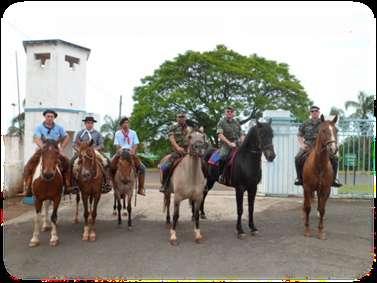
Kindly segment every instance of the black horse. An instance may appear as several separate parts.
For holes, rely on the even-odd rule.
[[[242,144],[238,149],[230,175],[230,185],[235,188],[236,192],[237,208],[238,219],[237,222],[237,232],[239,238],[246,236],[242,228],[241,218],[243,211],[243,199],[244,191],[248,191],[249,217],[249,227],[252,233],[258,231],[254,224],[253,217],[254,203],[257,189],[257,185],[261,179],[261,157],[263,153],[268,161],[272,162],[276,156],[272,142],[273,135],[273,131],[271,127],[271,119],[266,123],[258,122],[249,131]],[[204,211],[204,202],[208,192],[213,186],[219,177],[218,167],[213,165],[208,164],[207,186],[204,192],[203,201],[201,207],[201,217],[206,218]],[[205,159],[208,161],[209,157],[214,150],[212,150],[206,155]]]

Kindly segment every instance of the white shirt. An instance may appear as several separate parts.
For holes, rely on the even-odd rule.
[[[129,129],[127,134],[122,128],[121,130],[119,130],[115,133],[114,144],[115,145],[121,146],[121,148],[130,149],[135,145],[139,144],[139,140],[136,132],[130,129]]]

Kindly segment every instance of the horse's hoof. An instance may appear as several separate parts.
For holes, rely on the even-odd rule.
[[[166,229],[170,229],[171,227],[171,223],[166,223],[165,226]]]
[[[117,212],[115,211],[111,214],[113,215],[117,215]]]
[[[128,226],[128,231],[132,231],[133,230],[132,226]]]
[[[128,215],[127,212],[123,212],[122,214],[123,216],[127,216]]]
[[[200,217],[202,219],[207,219],[207,216],[205,214],[201,214]]]
[[[174,240],[170,240],[170,244],[173,246],[178,246],[178,242],[175,238]]]
[[[72,220],[72,223],[76,224],[79,223],[79,219],[76,218]]]
[[[258,233],[258,229],[254,228],[255,229],[251,229],[250,232],[252,236],[256,236]]]
[[[89,236],[87,235],[83,235],[82,240],[84,241],[88,241],[89,240]]]
[[[311,235],[310,231],[305,231],[304,234],[305,237],[311,237]]]
[[[29,247],[35,247],[39,245],[40,244],[39,240],[38,242],[29,242]]]
[[[96,234],[91,235],[89,237],[89,241],[92,241],[90,242],[96,241]]]
[[[237,237],[239,238],[237,239],[245,239],[247,235],[245,234],[247,233],[241,232],[243,233],[238,233]]]
[[[322,240],[326,240],[327,238],[325,233],[319,233],[318,236],[318,238]]]
[[[200,237],[195,239],[195,243],[198,244],[202,243],[203,239],[203,238],[201,235]]]
[[[54,247],[58,245],[59,244],[59,240],[58,239],[56,240],[50,241],[50,246]]]

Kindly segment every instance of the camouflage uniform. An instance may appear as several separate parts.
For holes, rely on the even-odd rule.
[[[222,134],[231,142],[237,142],[241,136],[242,133],[241,126],[238,120],[234,119],[230,120],[229,122],[226,118],[222,118],[219,122],[217,126],[217,134]],[[224,161],[227,157],[231,149],[228,145],[221,141],[220,142],[220,159]]]
[[[299,127],[298,132],[298,137],[304,137],[304,143],[310,146],[306,149],[300,149],[295,158],[295,164],[296,168],[297,178],[302,183],[302,171],[304,163],[308,155],[310,150],[314,147],[319,130],[320,125],[322,121],[319,119],[308,119]],[[334,156],[330,159],[334,172],[334,178],[336,178],[338,166],[338,156]]]

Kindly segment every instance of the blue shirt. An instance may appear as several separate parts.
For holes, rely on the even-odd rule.
[[[128,133],[126,137],[126,133],[124,133],[124,130],[119,130],[115,133],[114,144],[115,145],[121,146],[121,148],[130,149],[131,149],[133,145],[135,145],[139,144],[139,140],[136,132],[130,129],[129,128]]]
[[[46,139],[51,139],[57,141],[58,141],[66,137],[68,135],[67,134],[64,128],[61,126],[55,123],[54,123],[52,128],[48,128],[46,124],[43,122],[35,128],[34,135],[34,137],[41,138],[42,138],[42,136]]]

